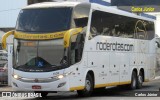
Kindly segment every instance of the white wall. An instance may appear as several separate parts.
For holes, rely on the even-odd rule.
[[[18,15],[19,12],[21,8],[25,7],[27,4],[27,0],[0,0],[0,28],[14,28],[15,26]]]

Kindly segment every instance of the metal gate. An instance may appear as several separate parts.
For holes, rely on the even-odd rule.
[[[1,63],[0,66],[0,85],[7,85],[8,83],[8,72],[7,65],[8,65],[6,61],[5,63]]]
[[[8,53],[6,51],[2,50],[0,50],[0,85],[7,85],[8,83]]]
[[[13,50],[13,45],[12,44],[8,44],[7,48],[8,47],[7,51],[8,49],[8,52],[4,51],[5,50],[0,50],[0,85],[6,85],[11,86],[11,83],[12,79],[11,81],[12,69],[12,64]]]

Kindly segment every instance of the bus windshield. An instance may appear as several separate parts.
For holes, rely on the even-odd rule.
[[[46,8],[30,9],[25,9],[21,10],[17,21],[16,30],[26,32],[53,32],[62,31],[66,30],[70,28],[70,25],[72,13],[72,8],[66,7],[62,8]]]
[[[64,50],[63,43],[63,39],[50,40],[46,41],[30,41],[20,40],[14,39],[14,68],[16,68],[18,70],[29,72],[46,72],[60,69],[66,67],[61,62],[64,56]]]

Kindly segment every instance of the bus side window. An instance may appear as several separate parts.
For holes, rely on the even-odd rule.
[[[97,31],[96,27],[91,27],[90,33],[91,31],[91,36],[94,37],[98,35],[98,31]]]
[[[74,20],[76,27],[83,27],[87,26],[88,21],[88,17],[84,17],[82,18],[78,18],[74,19]]]
[[[104,27],[102,32],[102,36],[103,35],[110,33],[110,31],[108,27]]]
[[[89,39],[91,39],[91,36],[93,38],[94,37],[101,34],[103,31],[102,23],[103,19],[102,20],[101,13],[98,11],[94,11],[92,14],[91,22],[90,33]]]
[[[75,62],[79,62],[81,60],[82,56],[83,49],[84,45],[84,36],[83,35],[85,34],[78,34],[76,41],[76,45],[75,56]]]
[[[71,64],[73,64],[79,62],[81,60],[83,51],[84,43],[84,35],[86,34],[80,33],[76,34],[78,35],[71,36]]]
[[[92,12],[91,25],[90,32],[92,35],[92,37],[94,37],[98,35],[109,36],[117,37],[128,38],[142,39],[147,40],[149,39],[150,40],[154,38],[154,34],[151,33],[154,33],[154,23],[152,22],[147,21],[139,19],[128,17],[121,15],[119,15],[107,12],[99,11],[95,10]]]
[[[75,55],[76,41],[77,35],[73,35],[72,37],[71,35],[71,43],[70,52],[71,52],[70,56],[71,56],[70,58],[71,62],[70,60],[71,64],[74,64],[75,62]]]

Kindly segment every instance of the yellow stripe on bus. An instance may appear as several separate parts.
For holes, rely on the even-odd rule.
[[[127,81],[123,82],[117,82],[104,84],[99,84],[95,85],[94,89],[95,88],[98,88],[110,86],[122,85],[126,84],[130,84],[132,82],[130,81]],[[78,86],[76,87],[72,87],[71,86],[70,91],[78,90],[82,90],[86,87],[82,86]]]
[[[104,84],[99,84],[95,85],[94,89],[95,88],[98,88],[110,86],[122,85],[126,84],[130,84],[132,82],[130,81],[127,81],[123,82],[117,82]]]
[[[79,86],[75,87],[71,87],[70,90],[70,91],[79,90],[83,90],[84,88],[84,86]]]
[[[33,33],[28,33],[16,31],[14,33],[14,38],[20,39],[31,40],[45,40],[56,39],[65,37],[65,41],[67,41],[67,45],[69,45],[68,40],[69,42],[70,37],[70,33],[72,35],[73,33],[73,35],[77,34],[82,31],[82,28],[73,28],[71,29],[70,29],[66,31],[57,32],[51,33],[38,33],[34,34],[36,33],[31,34]]]
[[[14,30],[12,30],[8,32],[3,35],[1,40],[2,46],[3,49],[6,50],[7,42],[7,37],[14,34]]]
[[[20,39],[31,40],[48,40],[53,39],[64,38],[64,47],[68,47],[70,43],[70,37],[73,35],[75,35],[81,32],[82,30],[82,28],[74,28],[70,29],[66,31],[57,32],[51,33],[33,33],[35,34],[30,33],[15,31],[14,30],[10,31],[3,35],[1,42],[2,40],[2,47],[5,51],[6,47],[6,39],[9,37],[7,36],[14,35],[14,38]]]
[[[70,40],[71,36],[75,35],[81,32],[82,30],[82,28],[72,28],[74,29],[70,29],[64,36],[64,46],[65,48],[69,47],[70,43]]]
[[[15,31],[14,36],[15,38],[20,39],[33,40],[43,40],[54,39],[63,38],[65,33],[68,31],[55,32],[53,33],[48,33],[34,34],[21,32]]]

